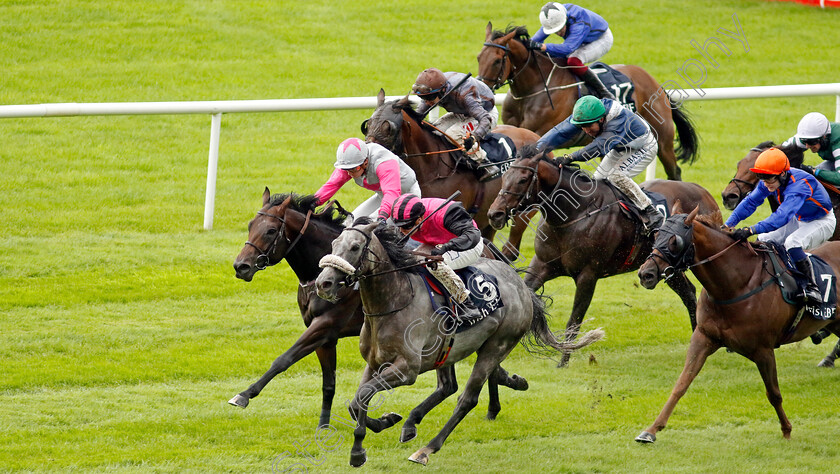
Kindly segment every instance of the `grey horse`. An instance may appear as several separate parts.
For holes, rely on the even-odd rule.
[[[355,467],[363,465],[368,457],[362,445],[368,423],[377,428],[391,426],[395,415],[389,414],[377,419],[368,418],[367,412],[375,395],[379,392],[414,383],[419,374],[432,370],[442,370],[476,352],[477,359],[453,414],[437,436],[410,457],[411,461],[426,464],[431,453],[437,452],[458,423],[476,406],[483,385],[522,338],[529,333],[526,347],[532,352],[548,353],[573,351],[601,339],[604,333],[600,329],[591,331],[574,343],[560,343],[548,327],[543,300],[524,284],[514,269],[500,261],[481,259],[476,267],[496,277],[503,305],[466,330],[457,332],[454,320],[443,317],[440,308],[434,308],[416,268],[418,259],[399,244],[399,234],[391,227],[362,223],[345,229],[332,244],[332,254],[325,256],[320,264],[324,269],[316,280],[319,296],[328,300],[333,299],[345,284],[359,282],[365,321],[360,337],[360,350],[367,363],[358,389],[349,405],[350,414],[356,422],[350,464]],[[480,293],[482,288],[469,288]]]

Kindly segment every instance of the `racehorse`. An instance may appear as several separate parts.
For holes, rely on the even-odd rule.
[[[618,192],[605,181],[592,179],[575,166],[560,166],[543,154],[537,153],[534,147],[525,147],[503,177],[502,189],[490,209],[489,217],[492,224],[498,228],[504,227],[508,216],[537,208],[544,215],[537,228],[535,243],[535,255],[532,259],[525,278],[527,286],[534,289],[559,276],[570,276],[575,280],[576,288],[572,310],[566,328],[567,339],[574,339],[591,302],[597,281],[602,278],[635,270],[643,263],[651,248],[652,240],[643,235],[640,221],[627,216]],[[700,206],[702,212],[721,222],[720,211],[714,199],[706,190],[697,184],[672,181],[654,180],[642,184],[642,188],[662,194],[670,205],[677,199]],[[682,275],[667,282],[680,297],[687,310],[693,328],[695,324],[696,299],[694,285]],[[564,356],[560,365],[565,367],[569,356]]]
[[[636,438],[638,442],[653,443],[657,432],[664,428],[675,407],[703,366],[708,356],[723,346],[755,362],[764,383],[768,400],[776,411],[784,438],[789,439],[792,427],[782,407],[782,398],[778,384],[774,347],[804,339],[823,327],[840,336],[840,323],[837,319],[819,320],[806,316],[799,320],[796,306],[786,303],[778,286],[772,282],[776,279],[767,251],[758,251],[752,244],[735,242],[729,233],[718,230],[719,224],[698,216],[697,207],[688,214],[678,214],[682,209],[678,204],[673,207],[673,214],[659,230],[650,259],[639,269],[640,283],[647,288],[653,288],[664,270],[659,263],[666,266],[672,274],[690,269],[703,286],[698,305],[697,326],[691,337],[684,368],[667,402],[653,424]],[[840,242],[828,242],[811,252],[830,264],[836,276],[840,274]],[[836,291],[840,291],[840,284],[834,281]]]
[[[568,70],[563,59],[550,58],[546,53],[532,50],[526,46],[530,38],[526,26],[511,26],[505,31],[493,31],[492,24],[488,22],[484,46],[478,55],[479,78],[495,91],[506,84],[511,85],[501,113],[502,121],[507,124],[532,130],[542,135],[572,114],[574,104],[580,95],[578,88],[580,80]],[[681,180],[681,170],[676,161],[691,164],[697,157],[699,143],[695,128],[684,111],[673,103],[658,82],[643,69],[633,65],[616,65],[615,69],[625,74],[632,82],[635,88],[635,102],[637,111],[651,126],[658,139],[658,155],[670,180]],[[679,140],[679,147],[674,151],[675,125]],[[567,143],[563,147],[587,143],[576,139],[580,143]],[[614,91],[619,99],[624,91]]]
[[[480,321],[463,331],[456,332],[457,323],[440,315],[444,307],[436,307],[430,299],[421,275],[416,272],[417,258],[399,243],[401,236],[394,227],[381,226],[362,218],[352,227],[345,229],[332,244],[332,254],[321,259],[323,270],[316,280],[319,296],[329,300],[336,299],[346,285],[359,282],[365,321],[360,338],[360,349],[367,364],[358,389],[349,405],[352,418],[357,421],[350,461],[351,466],[359,467],[368,459],[362,445],[368,423],[387,424],[387,415],[372,421],[367,415],[370,401],[378,392],[413,383],[420,373],[449,366],[473,353],[478,353],[473,369],[452,416],[437,436],[410,457],[411,461],[426,464],[430,453],[437,452],[455,427],[477,403],[483,384],[527,332],[533,337],[524,342],[531,351],[569,351],[578,349],[604,337],[601,330],[592,331],[575,344],[564,344],[557,341],[548,326],[542,299],[525,286],[514,269],[501,261],[482,259],[475,266],[496,278],[502,304]],[[495,292],[482,285],[486,295]]]
[[[750,171],[761,152],[776,146],[772,141],[765,141],[750,149],[746,156],[738,162],[735,176],[730,181],[722,192],[722,201],[725,208],[732,210],[754,189],[758,182],[759,178],[754,172]],[[804,160],[804,151],[793,144],[786,146],[778,146],[787,156],[792,167],[801,168]],[[840,190],[829,183],[820,181],[827,190],[832,202],[833,210],[836,218],[840,221]],[[834,362],[840,355],[840,339],[835,346],[823,360],[817,364],[821,367],[834,367]],[[774,195],[769,200],[771,208],[775,211],[779,204]],[[834,241],[840,240],[840,225],[829,240]]]
[[[446,198],[459,189],[464,206],[473,216],[484,237],[492,242],[496,231],[487,222],[487,210],[500,189],[501,179],[496,179],[486,182],[480,182],[474,172],[459,165],[467,159],[463,152],[463,148],[449,140],[441,133],[414,113],[407,96],[398,100],[385,102],[385,90],[379,90],[377,107],[370,119],[365,121],[363,128],[367,141],[378,143],[398,155],[415,171],[423,197],[435,197]],[[493,130],[511,138],[517,148],[527,144],[534,143],[540,138],[533,131],[502,125]],[[526,225],[521,219],[513,227],[502,251],[505,257],[512,260],[516,257]]]
[[[344,289],[334,303],[316,297],[313,283],[319,272],[318,260],[330,252],[330,244],[344,229],[343,223],[348,214],[336,201],[326,205],[320,213],[314,213],[318,201],[312,196],[300,196],[292,194],[272,195],[267,187],[262,195],[263,205],[249,225],[249,238],[233,264],[237,278],[250,282],[256,272],[286,260],[300,281],[298,289],[298,305],[307,329],[289,349],[274,360],[267,372],[256,382],[230,400],[229,404],[243,408],[248,406],[250,399],[256,397],[271,380],[304,357],[315,351],[322,369],[322,407],[318,427],[328,425],[330,421],[331,407],[335,392],[336,344],[340,338],[359,336],[364,321],[359,293],[351,289]],[[497,383],[518,390],[527,390],[527,380],[516,375],[510,376],[500,367],[489,382],[490,397],[487,418],[494,419],[501,409],[498,398]],[[454,367],[438,373],[438,387],[434,395],[443,399],[458,391]],[[422,405],[413,411],[407,423],[419,423],[428,411]]]

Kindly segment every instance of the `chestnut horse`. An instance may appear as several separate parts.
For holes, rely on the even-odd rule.
[[[377,107],[370,119],[366,120],[362,127],[367,141],[380,144],[399,156],[415,171],[423,197],[447,198],[457,190],[461,191],[460,201],[473,216],[484,238],[492,242],[496,231],[488,224],[487,211],[501,188],[501,179],[480,182],[473,171],[458,164],[468,159],[463,152],[463,148],[452,142],[427,122],[422,121],[412,109],[407,96],[399,100],[385,102],[385,90],[379,90]],[[492,131],[508,136],[517,148],[537,141],[540,137],[530,130],[502,125]],[[501,249],[505,257],[512,260],[517,257],[522,235],[526,228],[524,221],[519,220],[510,232],[509,239]]]
[[[652,247],[652,240],[642,234],[639,220],[628,217],[622,209],[618,192],[605,181],[594,180],[575,166],[560,166],[544,155],[535,152],[534,147],[525,147],[503,177],[502,190],[490,209],[489,217],[493,225],[499,228],[504,226],[509,215],[536,208],[542,212],[543,218],[538,224],[534,255],[525,278],[526,284],[531,288],[537,288],[560,275],[574,278],[576,287],[572,311],[566,327],[567,338],[574,338],[590,305],[598,279],[635,270],[644,262]],[[642,188],[662,194],[667,200],[669,207],[677,199],[699,206],[703,212],[721,224],[721,214],[717,204],[708,191],[694,183],[654,180],[642,184]],[[680,297],[687,310],[693,328],[695,324],[696,295],[694,286],[686,277],[682,276],[668,281],[669,285]],[[567,354],[561,361],[561,366],[568,362]]]
[[[653,443],[657,432],[664,428],[677,403],[686,392],[709,356],[723,346],[755,362],[764,383],[768,400],[776,411],[784,438],[790,438],[791,424],[782,407],[782,398],[778,383],[774,350],[778,346],[802,340],[823,327],[840,336],[840,323],[837,319],[819,320],[806,316],[799,319],[797,315],[799,308],[786,302],[777,284],[772,284],[776,277],[766,250],[747,243],[736,243],[728,232],[719,231],[719,224],[698,216],[698,208],[687,214],[678,214],[682,209],[678,203],[673,209],[673,214],[659,230],[650,259],[639,269],[640,283],[647,288],[653,288],[664,270],[660,263],[670,268],[670,274],[678,274],[690,269],[703,287],[698,303],[697,326],[691,337],[683,370],[662,411],[653,423],[635,439],[640,443]],[[840,273],[840,242],[829,242],[811,251],[831,265],[836,277]],[[840,291],[840,283],[834,281],[836,291]]]
[[[314,213],[318,201],[312,196],[299,196],[292,194],[272,195],[267,187],[263,194],[263,205],[249,225],[248,241],[234,262],[236,277],[249,282],[256,273],[285,259],[300,281],[298,289],[298,303],[301,315],[307,328],[290,349],[275,359],[266,373],[256,382],[229,400],[230,405],[246,408],[252,398],[256,397],[271,380],[301,359],[315,351],[322,369],[322,408],[318,426],[328,425],[330,421],[331,407],[335,392],[336,346],[339,338],[359,336],[364,320],[359,292],[346,288],[339,293],[337,301],[329,302],[316,296],[314,282],[320,271],[318,260],[330,252],[332,241],[341,233],[347,214],[337,202],[328,203],[320,213]],[[518,390],[527,390],[527,380],[515,375],[509,376],[500,366],[488,383],[490,393],[487,419],[494,419],[501,409],[498,398],[497,383]],[[438,387],[429,399],[442,400],[458,390],[453,366],[438,372]],[[434,405],[427,400],[413,411],[406,423],[410,428],[417,424]]]
[[[574,104],[580,95],[578,90],[579,78],[568,70],[563,59],[551,58],[545,53],[531,50],[526,46],[530,37],[525,26],[513,26],[504,31],[493,31],[492,24],[488,22],[484,46],[478,55],[479,78],[495,91],[506,84],[511,85],[501,113],[502,121],[507,124],[532,130],[542,135],[572,114]],[[632,82],[635,88],[635,102],[637,111],[651,126],[658,139],[658,155],[670,180],[681,180],[681,170],[676,161],[691,164],[697,158],[698,142],[696,131],[685,112],[672,103],[662,86],[642,68],[632,65],[616,65],[615,69],[625,74]],[[560,147],[567,147],[585,143],[578,138],[571,142]],[[679,147],[674,151],[675,125],[679,140]]]

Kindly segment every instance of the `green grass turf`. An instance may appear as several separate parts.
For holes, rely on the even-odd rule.
[[[320,404],[320,371],[316,358],[308,357],[277,378],[244,412],[225,402],[252,383],[303,331],[295,303],[296,279],[285,263],[259,274],[251,284],[234,279],[231,263],[246,239],[246,225],[259,207],[262,190],[312,192],[328,177],[336,144],[357,131],[369,110],[229,115],[223,116],[214,231],[202,231],[210,117],[189,115],[0,119],[0,454],[0,471],[269,472],[306,464],[311,471],[345,472],[353,434],[337,424],[341,442],[330,452],[313,447]],[[474,73],[486,25],[526,24],[535,32],[540,2],[427,2],[111,1],[0,2],[0,104],[342,97],[406,93],[418,72],[429,66]],[[690,325],[677,297],[665,288],[642,290],[633,273],[600,281],[584,327],[604,327],[609,339],[575,357],[567,370],[516,349],[504,366],[531,381],[529,392],[501,391],[503,410],[496,422],[485,421],[486,394],[430,462],[428,470],[588,472],[826,472],[839,462],[837,372],[813,367],[829,348],[804,342],[777,350],[781,386],[794,437],[785,442],[754,365],[736,354],[714,354],[654,446],[638,446],[632,439],[658,414],[682,366]],[[689,58],[701,59],[689,41],[718,37],[731,49],[729,57],[713,49],[719,68],[707,67],[706,87],[834,82],[838,13],[781,2],[751,1],[687,2],[603,0],[585,4],[609,19],[617,41],[605,61],[641,65],[659,80],[683,81],[676,72]],[[747,149],[762,141],[789,138],[802,114],[816,109],[833,118],[834,97],[687,102],[702,140],[700,160],[683,170],[684,179],[702,184],[717,197]],[[396,428],[367,438],[368,472],[417,469],[405,459],[434,435],[453,411],[455,396],[426,417],[417,440],[401,446]],[[355,339],[341,341],[335,413],[346,418],[343,402],[353,395],[363,366]],[[386,396],[382,410],[406,413],[434,388],[431,374]],[[552,327],[564,326],[575,287],[568,278],[547,285],[554,300]],[[717,29],[733,30],[735,14],[749,43],[749,51]],[[367,193],[350,185],[337,195],[351,209]],[[462,388],[474,357],[457,365]],[[314,459],[295,452],[305,445]]]

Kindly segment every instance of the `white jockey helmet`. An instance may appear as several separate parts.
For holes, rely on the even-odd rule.
[[[816,112],[812,112],[805,115],[800,121],[797,128],[797,138],[802,139],[809,139],[820,138],[830,133],[830,125],[828,120],[823,114]]]
[[[365,142],[357,138],[349,138],[340,143],[337,149],[336,156],[335,168],[346,169],[351,169],[363,164],[368,156],[368,148]]]
[[[566,9],[562,3],[554,2],[549,2],[540,9],[539,19],[545,34],[553,34],[561,30],[565,26],[567,18],[567,13]]]

